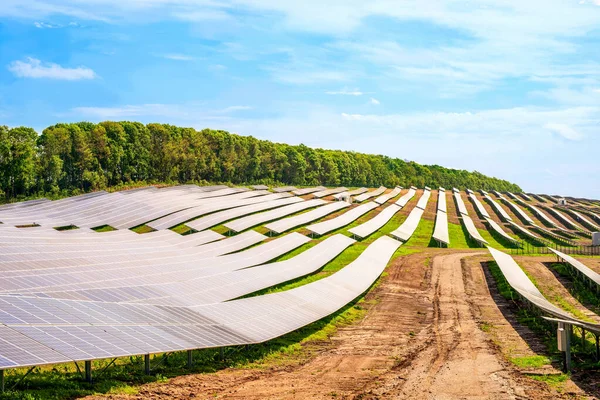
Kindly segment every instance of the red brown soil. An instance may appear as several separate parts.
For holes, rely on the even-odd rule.
[[[192,398],[279,399],[389,399],[447,399],[451,398],[486,399],[559,399],[585,396],[584,392],[572,383],[559,392],[545,384],[526,377],[507,361],[505,349],[511,348],[513,355],[530,355],[540,350],[535,337],[512,321],[504,301],[488,289],[487,278],[480,260],[488,260],[490,256],[480,256],[461,262],[465,257],[484,253],[465,251],[429,249],[425,252],[397,258],[388,268],[388,273],[379,286],[367,295],[370,306],[364,319],[354,325],[342,328],[312,356],[302,364],[256,370],[240,369],[223,370],[217,373],[182,376],[163,383],[142,386],[136,396],[115,395],[105,397],[116,399],[188,399]],[[487,321],[493,325],[493,334],[484,332],[480,327]]]

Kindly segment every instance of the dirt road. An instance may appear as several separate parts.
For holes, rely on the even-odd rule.
[[[475,253],[440,252],[429,262],[431,254],[422,253],[398,258],[388,269],[388,275],[380,286],[368,296],[378,300],[360,323],[339,330],[321,352],[300,367],[260,370],[226,370],[215,374],[193,375],[176,378],[167,383],[147,385],[141,388],[138,395],[110,397],[121,398],[157,399],[162,398],[187,399],[191,398],[280,399],[385,399],[389,398],[406,399],[556,399],[570,396],[551,391],[550,387],[520,375],[513,366],[505,361],[478,325],[478,310],[484,304],[498,318],[503,319],[488,291],[480,264],[460,263],[462,259]]]

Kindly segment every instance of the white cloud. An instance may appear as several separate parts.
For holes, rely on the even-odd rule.
[[[194,22],[219,21],[231,20],[231,16],[226,12],[219,10],[211,10],[207,9],[202,11],[180,12],[175,12],[171,14],[178,19]]]
[[[271,73],[273,78],[276,80],[284,83],[300,85],[324,83],[329,82],[339,82],[348,81],[350,78],[349,74],[344,72],[333,70],[317,70],[309,67],[305,68],[300,67],[294,68],[291,66],[281,66],[283,67],[267,68]]]
[[[163,54],[159,56],[166,59],[168,59],[178,61],[191,61],[196,59],[196,57],[184,54],[170,53],[172,54]]]
[[[126,105],[115,107],[76,107],[71,110],[70,116],[74,116],[78,118],[92,118],[96,120],[114,119],[134,117],[145,117],[158,118],[171,123],[179,122],[186,123],[197,118],[209,119],[217,119],[228,118],[227,115],[240,111],[249,110],[253,107],[242,105],[234,105],[219,109],[212,109],[208,108],[203,104],[140,104],[138,105]]]
[[[338,91],[327,91],[324,93],[331,95],[337,95],[358,96],[362,96],[364,93],[358,89],[352,89],[344,88]]]
[[[543,127],[555,133],[568,140],[575,141],[579,141],[583,139],[583,135],[575,130],[569,126],[565,124],[555,123],[548,123]]]
[[[380,105],[380,101],[372,97],[370,99],[370,104],[376,105]]]
[[[35,27],[41,29],[52,29],[61,27],[60,25],[56,25],[42,22],[37,22],[37,21],[33,23]]]
[[[29,78],[44,78],[62,80],[72,80],[93,79],[97,77],[96,73],[92,69],[85,67],[68,68],[52,63],[43,63],[39,60],[34,58],[27,58],[27,61],[14,61],[7,67],[15,76]]]

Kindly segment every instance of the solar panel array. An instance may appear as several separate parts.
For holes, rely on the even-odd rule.
[[[317,186],[319,187],[314,187],[298,189],[292,191],[292,194],[299,196],[307,195],[308,194],[325,190],[326,188],[322,186]]]
[[[462,215],[468,215],[468,212],[466,208],[465,204],[459,191],[455,191],[454,194],[455,201],[457,205],[458,213],[459,211],[459,216]]]
[[[432,236],[438,243],[449,245],[450,241],[449,237],[448,224],[446,201],[446,197],[445,190],[441,187],[438,191],[438,197],[436,217],[435,223],[435,227]]]
[[[505,203],[514,211],[517,216],[527,224],[533,226],[534,222],[530,216],[520,207],[516,204],[510,201],[504,197],[501,197],[501,200]]]
[[[346,192],[348,189],[344,187],[338,187],[336,188],[326,189],[312,193],[313,198],[320,198],[328,196],[339,193]]]
[[[477,242],[482,246],[488,244],[488,243],[481,235],[474,224],[471,218],[467,215],[462,215],[461,217],[467,231],[470,237]]]
[[[409,188],[408,192],[401,196],[400,198],[395,204],[401,207],[403,207],[414,197],[416,193],[416,189],[412,187],[410,188]]]
[[[307,229],[317,235],[322,235],[341,228],[351,223],[363,215],[376,208],[379,205],[373,202],[369,202],[358,206],[332,219],[308,226]]]
[[[430,191],[425,189],[419,201],[419,204],[412,210],[407,218],[399,228],[398,228],[389,234],[394,237],[404,242],[409,240],[412,235],[416,230],[423,214],[428,200],[430,196]]]
[[[241,232],[252,227],[288,216],[295,213],[327,204],[326,201],[319,199],[311,199],[313,200],[304,201],[299,203],[281,207],[265,212],[253,214],[242,218],[239,218],[224,224],[225,227],[234,232]]]
[[[390,221],[393,216],[403,208],[395,204],[391,204],[383,209],[379,214],[360,225],[357,226],[349,230],[350,233],[359,238],[363,239],[369,236],[374,233]]]
[[[322,318],[347,304],[371,286],[401,243],[388,237],[381,237],[368,246],[356,260],[329,277],[285,292],[239,299],[243,296],[317,271],[355,242],[345,235],[334,235],[285,261],[269,262],[307,243],[311,239],[295,232],[263,243],[266,237],[255,231],[249,231],[227,238],[207,228],[226,222],[239,230],[277,219],[267,226],[279,233],[349,206],[346,202],[330,203],[277,194],[215,187],[203,191],[191,185],[165,189],[141,189],[114,196],[104,193],[77,197],[65,202],[40,201],[0,208],[0,212],[7,221],[27,220],[26,211],[31,210],[48,223],[36,228],[19,229],[4,224],[0,232],[0,306],[0,369],[26,366],[255,343],[281,335]],[[128,230],[98,233],[86,228],[60,232],[50,228],[58,220],[56,210],[62,210],[66,221],[84,221],[84,214],[95,222],[106,216],[110,221],[132,211],[123,221],[138,221],[139,212],[123,208],[113,213],[104,205],[124,197],[129,198],[138,206],[145,201],[154,220],[145,223],[161,228],[193,215],[202,217],[187,223],[199,232],[184,236],[164,229],[140,235]],[[371,201],[314,227],[321,232],[343,226],[379,205]],[[100,214],[89,214],[77,202],[82,202]],[[318,208],[289,218],[280,218],[313,207]],[[151,202],[154,195],[159,206]],[[68,212],[65,203],[74,209]]]
[[[278,220],[265,225],[265,228],[272,232],[279,234],[294,228],[311,222],[337,211],[350,206],[350,204],[343,201],[334,202],[304,213],[294,216]]]
[[[545,313],[564,320],[570,321],[589,330],[596,333],[600,332],[600,325],[587,322],[574,317],[572,314],[556,306],[546,299],[511,256],[488,246],[488,249],[496,262],[502,273],[511,287],[516,291],[525,299]]]
[[[359,195],[359,196],[355,197],[354,201],[358,202],[362,202],[368,199],[378,196],[382,194],[386,191],[386,187],[382,186],[378,187],[380,188]]]
[[[475,193],[469,193],[469,197],[472,202],[475,206],[475,207],[481,217],[485,218],[491,218],[489,214],[483,205],[479,200],[474,194]]]
[[[487,223],[492,229],[495,232],[506,240],[518,245],[521,243],[516,239],[509,235],[500,225],[490,218],[487,218],[485,219]]]
[[[492,197],[487,194],[483,196],[493,208],[503,221],[508,222],[512,221],[512,219],[509,214],[505,211],[499,203],[495,201]]]
[[[378,197],[374,200],[375,202],[381,205],[386,203],[386,202],[400,194],[402,187],[396,187],[388,193],[382,195]]]

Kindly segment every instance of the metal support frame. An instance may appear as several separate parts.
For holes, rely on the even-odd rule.
[[[89,360],[84,362],[85,366],[85,378],[86,382],[91,383],[92,381],[92,362]]]
[[[144,371],[146,375],[150,375],[151,370],[150,367],[150,354],[145,354],[144,357]]]
[[[5,375],[4,370],[0,370],[0,387],[1,393],[4,393],[5,389]]]
[[[224,349],[225,348],[221,347],[219,349],[221,361],[224,361],[225,359]]]
[[[193,354],[192,350],[188,350],[187,353],[187,366],[190,370],[193,366]]]
[[[99,378],[107,371],[107,369],[111,366],[116,362],[117,358],[113,358],[111,362],[102,369],[98,375],[98,379]]]
[[[11,390],[15,388],[36,368],[36,366],[32,366],[18,381],[11,386],[9,390]],[[2,390],[4,393],[4,376],[3,378],[2,386],[3,390]]]

